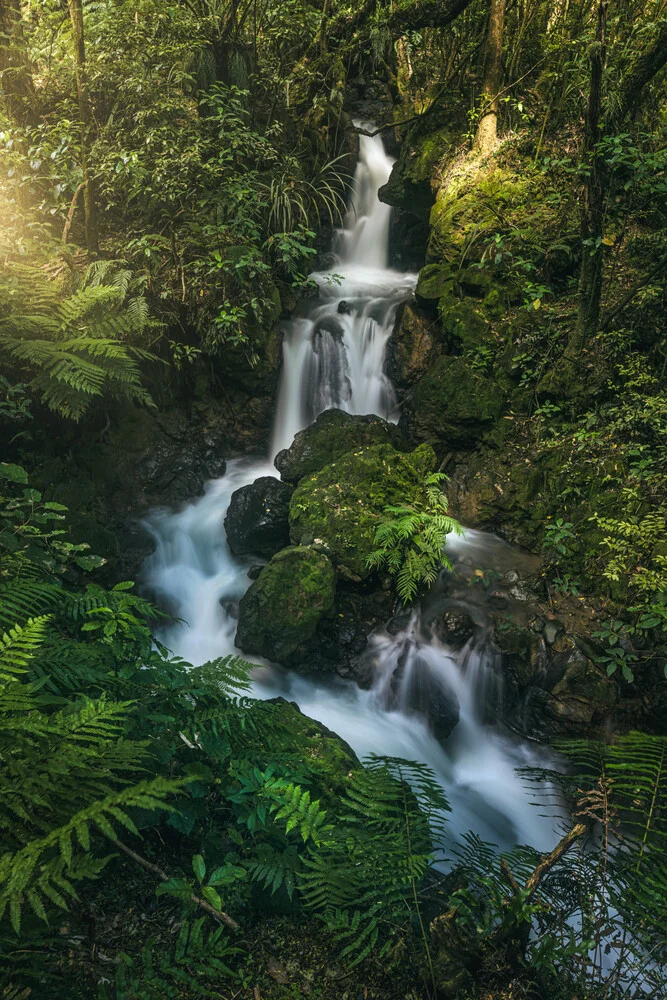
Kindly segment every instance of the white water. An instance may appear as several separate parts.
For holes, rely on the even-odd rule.
[[[484,721],[489,691],[498,681],[494,658],[483,644],[470,644],[460,653],[447,648],[415,621],[394,637],[383,631],[370,638],[368,654],[375,679],[373,690],[363,691],[352,682],[311,680],[266,664],[256,673],[255,692],[259,698],[281,694],[298,703],[304,712],[340,734],[361,757],[372,752],[427,762],[436,773],[452,805],[451,825],[454,836],[470,830],[506,848],[519,840],[544,850],[555,843],[554,820],[541,815],[515,768],[538,762],[535,749]],[[333,405],[353,413],[374,413],[396,420],[396,402],[391,384],[383,373],[384,354],[399,302],[412,292],[416,277],[387,269],[390,209],[378,201],[377,190],[388,178],[392,166],[379,138],[361,137],[361,151],[350,210],[338,240],[340,284],[330,284],[324,274],[314,274],[321,293],[291,323],[285,339],[283,373],[271,455],[290,444],[295,433]],[[234,606],[249,585],[247,562],[231,556],[222,524],[232,491],[266,474],[277,475],[272,464],[238,460],[230,462],[225,477],[210,484],[205,496],[179,512],[157,512],[148,523],[157,547],[145,566],[145,580],[170,611],[185,622],[161,637],[173,651],[195,665],[236,651]],[[459,704],[459,723],[445,743],[436,740],[419,709],[427,699],[452,697]],[[502,544],[474,531],[458,544],[458,551],[473,552],[482,560],[486,551]]]
[[[319,298],[315,303],[307,302],[285,329],[284,360],[272,446],[272,455],[289,446],[298,431],[309,424],[324,410],[335,407],[357,414],[373,413],[393,421],[399,419],[394,390],[383,371],[386,346],[393,328],[397,307],[414,289],[417,276],[390,270],[387,266],[391,209],[379,201],[376,191],[389,180],[392,162],[385,154],[381,140],[362,136],[360,161],[354,178],[352,199],[343,228],[337,239],[338,261],[332,274],[318,272],[311,275],[319,287]]]

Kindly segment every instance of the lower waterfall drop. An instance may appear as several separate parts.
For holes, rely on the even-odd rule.
[[[469,830],[505,848],[519,841],[546,850],[555,844],[554,819],[541,815],[517,769],[543,762],[538,750],[487,721],[483,704],[494,667],[488,647],[477,642],[459,651],[448,649],[416,618],[394,636],[382,630],[368,639],[374,679],[369,691],[341,678],[313,680],[258,661],[253,693],[262,699],[281,695],[298,703],[302,711],[342,736],[359,755],[384,754],[425,762],[434,770],[452,806],[450,829],[455,839]],[[351,413],[373,413],[395,421],[398,415],[393,387],[383,371],[385,352],[399,304],[413,292],[417,276],[387,269],[391,209],[379,201],[378,188],[388,180],[392,164],[379,137],[361,136],[359,160],[350,207],[336,244],[339,253],[333,275],[314,273],[320,297],[304,301],[286,331],[283,369],[271,454],[291,445],[294,435],[327,408],[336,407]],[[247,571],[252,561],[231,555],[222,523],[233,491],[261,476],[278,474],[271,463],[240,459],[229,462],[225,477],[210,483],[204,496],[179,512],[156,511],[146,523],[157,545],[145,564],[142,578],[153,594],[179,621],[159,637],[174,653],[195,664],[239,651],[234,644],[236,628],[235,607],[249,586]],[[445,741],[438,741],[421,710],[423,700],[435,697],[451,698],[458,710],[458,721]],[[468,532],[464,544],[473,540],[483,558],[488,536]]]

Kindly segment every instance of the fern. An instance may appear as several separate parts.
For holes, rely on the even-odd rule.
[[[445,475],[438,473],[433,473],[426,476],[423,483],[421,500],[410,505],[385,507],[385,518],[376,527],[374,542],[376,547],[367,559],[368,567],[375,569],[385,569],[396,578],[397,593],[403,602],[409,603],[416,597],[420,588],[432,585],[443,566],[451,569],[451,564],[444,552],[447,534],[454,532],[461,535],[463,528],[447,514],[448,507],[447,499],[439,486]]]
[[[0,322],[0,354],[12,367],[30,377],[29,386],[49,408],[66,418],[79,420],[95,398],[126,400],[152,406],[149,394],[143,387],[139,362],[155,359],[149,352],[127,342],[142,335],[150,323],[145,301],[141,296],[129,297],[130,279],[126,271],[111,268],[112,262],[98,262],[89,270],[82,287],[68,294],[40,268],[13,265],[11,279],[0,280],[0,301],[4,300],[6,308]]]
[[[114,991],[103,987],[99,994],[100,1000],[177,1000],[183,996],[183,987],[195,992],[198,997],[210,997],[216,1000],[220,997],[219,979],[238,979],[228,964],[230,958],[241,953],[241,949],[231,945],[221,929],[212,930],[206,926],[206,917],[185,922],[181,928],[173,951],[166,952],[164,946],[153,941],[147,943],[137,960],[126,954],[120,954]]]

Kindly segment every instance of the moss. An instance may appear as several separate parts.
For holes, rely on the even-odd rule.
[[[435,166],[439,162],[447,158],[452,147],[451,132],[446,128],[437,126],[436,121],[426,125],[429,130],[420,134],[419,128],[413,130],[408,141],[403,143],[400,154],[387,184],[380,189],[381,200],[418,218],[428,220],[434,199],[431,184]]]
[[[260,655],[274,661],[284,661],[312,637],[322,616],[331,613],[334,605],[336,574],[330,561],[324,553],[309,547],[290,547],[276,554],[262,571],[240,602],[236,644],[246,653]]]
[[[396,426],[374,415],[352,415],[337,409],[331,409],[320,414],[314,423],[297,434],[291,447],[280,452],[276,458],[275,464],[285,482],[295,483],[304,477],[318,471],[352,450],[377,444],[390,444],[395,447],[400,447],[402,435]]]
[[[493,336],[488,320],[477,301],[467,298],[451,304],[446,297],[440,300],[439,307],[442,332],[448,344],[463,350],[472,350],[479,346],[492,340]]]
[[[429,372],[416,386],[409,402],[410,413],[409,422],[413,433],[429,442],[441,442],[455,448],[472,446],[501,416],[504,405],[504,394],[495,382],[471,370],[463,358],[444,356],[439,358]]]
[[[427,303],[433,300],[439,300],[444,296],[453,296],[454,282],[454,276],[451,266],[445,263],[430,263],[420,270],[416,293],[418,299],[426,300]]]
[[[301,737],[305,742],[305,747],[299,747],[307,767],[316,773],[317,777],[313,790],[312,798],[320,798],[324,807],[336,803],[336,797],[347,791],[349,773],[362,767],[352,748],[339,736],[321,723],[310,718],[302,713],[296,704],[280,698],[275,702],[279,707],[279,716],[290,736]]]
[[[377,445],[346,454],[342,458],[302,481],[293,495],[290,508],[291,537],[294,542],[303,544],[315,541],[327,548],[342,575],[353,580],[361,580],[371,575],[366,561],[374,546],[375,527],[386,506],[409,502],[421,492],[424,475],[434,468],[436,459],[432,449],[424,444],[409,454],[401,454],[389,445]]]

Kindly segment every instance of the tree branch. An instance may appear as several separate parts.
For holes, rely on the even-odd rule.
[[[640,290],[645,286],[657,275],[667,267],[667,256],[663,256],[653,268],[622,297],[616,305],[612,306],[604,313],[600,323],[601,330],[607,330],[611,323],[632,301]]]
[[[106,835],[108,840],[118,849],[124,853],[147,871],[155,875],[162,881],[169,881],[170,876],[159,867],[141,856],[116,838]],[[219,922],[223,923],[231,929],[239,931],[239,924],[225,912],[217,910],[211,904],[192,893],[191,899],[198,907]]]
[[[667,19],[663,19],[659,25],[657,33],[651,44],[637,57],[629,70],[625,75],[621,85],[619,102],[616,111],[611,114],[607,123],[606,133],[610,135],[617,133],[626,119],[634,115],[638,109],[643,96],[643,91],[646,86],[667,63]]]
[[[80,182],[75,191],[69,208],[62,234],[62,243],[66,244],[68,238],[80,192],[84,187],[87,181]]]
[[[445,27],[455,20],[470,4],[473,0],[397,0],[387,16],[387,24],[392,34],[397,38],[411,30]],[[332,20],[329,26],[328,33],[331,38],[342,39],[351,37],[366,21],[377,5],[378,0],[366,0],[361,8],[352,15],[342,15]],[[387,6],[387,0],[381,0],[381,6]]]

